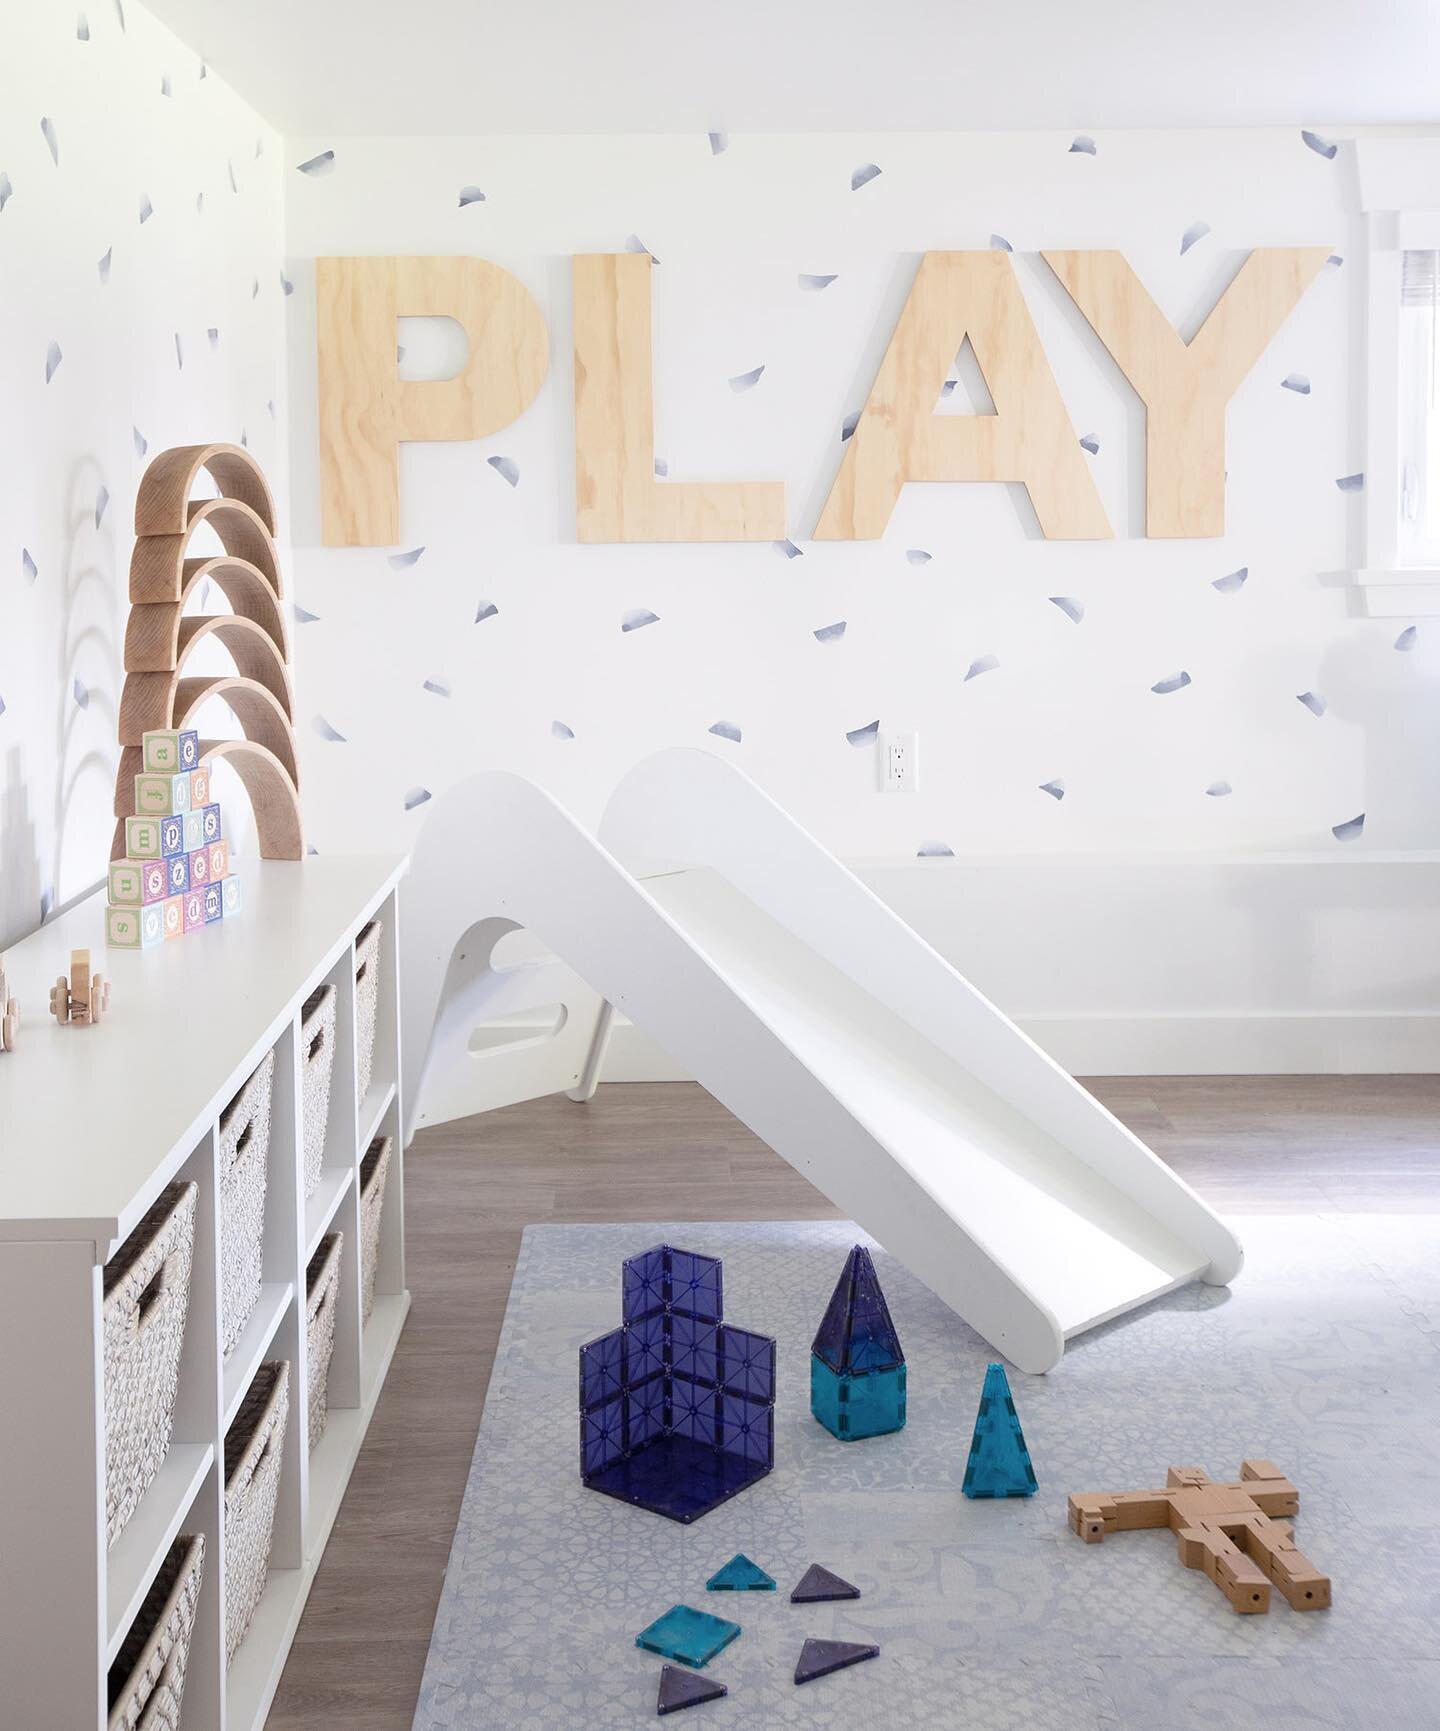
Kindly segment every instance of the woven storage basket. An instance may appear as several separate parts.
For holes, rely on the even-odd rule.
[[[194,1240],[197,1186],[193,1182],[168,1185],[104,1270],[102,1311],[107,1545],[113,1545],[164,1461],[170,1443],[189,1293]]]
[[[270,1135],[274,1052],[268,1054],[221,1116],[219,1127],[220,1149],[220,1206],[221,1350],[227,1357],[241,1335],[259,1297],[262,1282],[264,1221]]]
[[[343,1248],[343,1233],[335,1232],[323,1238],[308,1266],[306,1276],[308,1442],[311,1452],[317,1445],[326,1427],[328,1377],[334,1342],[341,1259]]]
[[[357,1109],[362,1106],[370,1086],[375,1045],[379,984],[381,922],[373,919],[361,931],[356,940],[355,957],[356,1086]]]
[[[114,1662],[108,1676],[108,1731],[179,1731],[187,1661],[204,1570],[205,1548],[203,1535],[180,1536],[171,1547]]]
[[[304,1003],[301,1018],[303,1149],[305,1197],[313,1194],[321,1181],[335,1052],[335,1026],[338,995],[334,984],[325,984]]]
[[[373,1141],[362,1162],[360,1170],[360,1224],[362,1303],[362,1319],[368,1321],[373,1308],[381,1226],[393,1138],[382,1135]]]
[[[289,1409],[289,1361],[262,1364],[245,1396],[225,1438],[225,1505],[226,1660],[228,1666],[244,1639],[266,1584],[282,1466],[282,1448]]]

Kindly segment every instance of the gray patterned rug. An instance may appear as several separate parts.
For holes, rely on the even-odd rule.
[[[863,1728],[867,1731],[1310,1730],[1434,1731],[1440,1720],[1440,1227],[1434,1217],[1264,1215],[1243,1221],[1248,1267],[1231,1292],[1192,1287],[1078,1340],[1051,1374],[1010,1379],[1041,1487],[1030,1501],[968,1502],[959,1489],[988,1348],[882,1251],[875,1260],[908,1360],[908,1427],[901,1433],[844,1446],[808,1415],[808,1347],[856,1230],[843,1224],[544,1226],[526,1230],[414,1722],[417,1731],[605,1731],[653,1724],[660,1661],[636,1649],[634,1635],[676,1601],[738,1620],[745,1633],[707,1667],[731,1692],[677,1722],[690,1731]],[[723,1257],[727,1319],[779,1337],[775,1473],[687,1528],[586,1490],[579,1484],[576,1347],[620,1320],[620,1261],[660,1240]],[[1167,1466],[1193,1463],[1231,1479],[1245,1456],[1272,1458],[1302,1490],[1296,1542],[1334,1581],[1334,1609],[1298,1615],[1276,1593],[1268,1616],[1237,1617],[1203,1575],[1182,1569],[1169,1532],[1124,1533],[1087,1547],[1064,1526],[1067,1493],[1163,1485]],[[879,1659],[796,1689],[790,1678],[805,1636],[879,1643]],[[816,1559],[862,1588],[860,1601],[792,1607],[788,1590]],[[741,1550],[779,1581],[778,1594],[705,1594],[704,1581]]]

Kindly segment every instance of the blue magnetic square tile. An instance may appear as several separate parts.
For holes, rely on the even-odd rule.
[[[719,1353],[722,1383],[725,1387],[762,1401],[773,1401],[775,1397],[775,1375],[776,1347],[774,1339],[726,1324],[719,1331]]]
[[[671,1317],[662,1310],[625,1324],[628,1341],[628,1376],[637,1383],[668,1368]]]
[[[717,1330],[716,1325],[676,1311],[671,1317],[671,1369],[675,1376],[713,1384],[716,1380],[716,1362]]]
[[[713,1444],[716,1439],[716,1395],[713,1391],[688,1382],[674,1381],[671,1390],[672,1429],[676,1435],[698,1442]]]
[[[668,1252],[665,1246],[657,1246],[639,1256],[626,1260],[622,1266],[622,1299],[624,1320],[633,1322],[664,1309],[668,1294],[667,1264]]]
[[[628,1421],[626,1439],[628,1450],[640,1450],[664,1434],[669,1429],[670,1409],[670,1390],[667,1378],[662,1374],[629,1390],[625,1401]]]
[[[721,1263],[718,1259],[680,1250],[669,1251],[671,1276],[671,1306],[676,1312],[690,1315],[712,1322],[718,1322],[723,1314]]]
[[[588,1410],[598,1403],[617,1398],[625,1385],[625,1351],[624,1330],[616,1329],[580,1348],[580,1395],[582,1409]]]
[[[721,1393],[720,1398],[720,1444],[725,1451],[748,1461],[757,1462],[773,1460],[773,1406],[755,1403],[730,1393]]]
[[[701,1668],[742,1633],[740,1624],[682,1605],[675,1605],[636,1636],[636,1646],[693,1668]]]
[[[894,1432],[904,1427],[906,1419],[906,1367],[902,1365],[861,1374],[838,1374],[816,1354],[811,1355],[811,1410],[814,1417],[839,1440],[847,1442]]]
[[[624,1413],[622,1402],[616,1401],[581,1415],[582,1463],[586,1475],[596,1472],[621,1460],[625,1452],[623,1436]]]

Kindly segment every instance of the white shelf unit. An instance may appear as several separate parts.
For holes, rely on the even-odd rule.
[[[107,1672],[174,1537],[198,1531],[206,1537],[205,1571],[184,1691],[182,1731],[260,1731],[409,1309],[404,1262],[397,890],[403,858],[312,858],[302,863],[241,862],[243,916],[144,954],[104,950],[101,899],[91,898],[7,953],[7,972],[26,1016],[17,1050],[0,1058],[0,1455],[0,1720],[40,1731],[105,1731]],[[105,1547],[101,1270],[165,1186],[177,1179],[197,1182],[196,1238],[173,1438],[167,1459],[112,1548]],[[224,1659],[224,1435],[259,1365],[277,1357],[292,1362],[290,1403],[269,1579],[249,1632],[227,1671]],[[276,1057],[260,1301],[228,1359],[219,1352],[218,1116],[269,1049]],[[312,1455],[307,1448],[305,1270],[314,1247],[332,1229],[346,1234],[325,1432]],[[325,981],[337,986],[336,1050],[322,1179],[313,1197],[303,1196],[301,1006]],[[370,918],[382,920],[380,996],[371,1092],[356,1106],[354,940]],[[359,1166],[375,1133],[393,1134],[371,1320],[360,1317]],[[98,1027],[60,1027],[42,1013],[47,990],[78,947],[112,980],[112,1010]]]

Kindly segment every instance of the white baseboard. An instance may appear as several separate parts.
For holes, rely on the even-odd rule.
[[[1286,1014],[1247,1016],[1169,1015],[1142,1017],[1035,1017],[1021,1020],[1023,1030],[1071,1073],[1080,1076],[1137,1075],[1388,1074],[1440,1072],[1440,1015],[1375,1013],[1362,1015]],[[645,1033],[617,1018],[601,1080],[631,1082],[682,1081],[690,1079]]]

